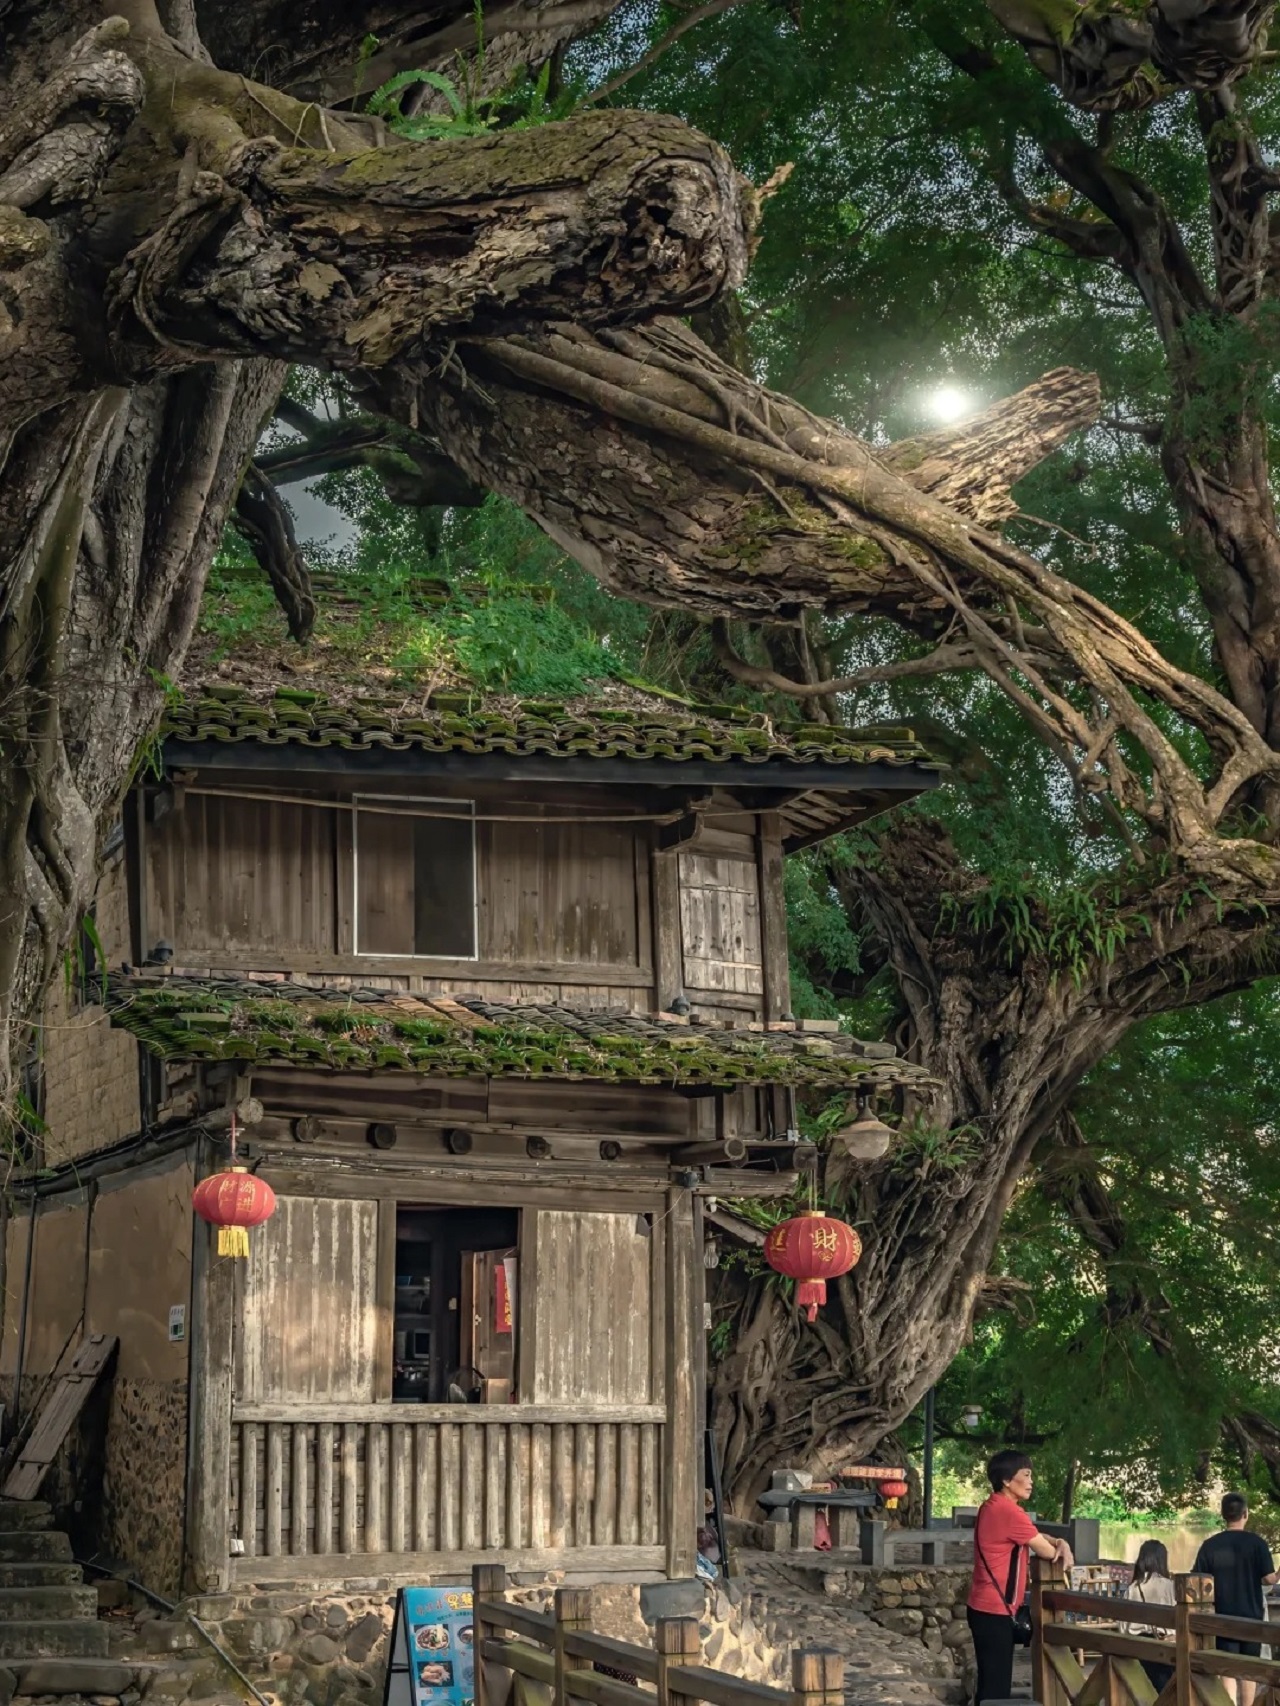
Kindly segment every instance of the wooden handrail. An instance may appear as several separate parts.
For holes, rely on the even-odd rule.
[[[574,1700],[592,1706],[685,1706],[704,1701],[707,1706],[844,1706],[844,1660],[839,1654],[821,1648],[793,1652],[791,1690],[753,1683],[702,1665],[698,1623],[692,1618],[658,1619],[652,1648],[599,1635],[586,1626],[591,1606],[587,1589],[557,1588],[553,1616],[513,1606],[506,1599],[506,1574],[500,1564],[473,1567],[473,1648],[476,1659],[476,1706],[491,1706],[485,1660],[552,1688],[552,1706],[569,1706]],[[656,1693],[598,1672],[597,1664],[653,1684]]]
[[[1044,1706],[1091,1706],[1103,1700],[1110,1706],[1151,1706],[1156,1691],[1141,1664],[1172,1668],[1174,1681],[1159,1695],[1164,1706],[1228,1706],[1229,1697],[1214,1678],[1251,1680],[1280,1692],[1280,1660],[1263,1660],[1214,1649],[1215,1636],[1268,1646],[1274,1626],[1262,1621],[1220,1616],[1206,1608],[1212,1603],[1213,1585],[1209,1576],[1179,1575],[1174,1578],[1176,1602],[1172,1608],[1069,1591],[1060,1563],[1033,1559],[1032,1596],[1034,1696]],[[1162,1638],[1146,1638],[1093,1624],[1067,1621],[1073,1614],[1157,1627],[1170,1632]],[[1093,1668],[1086,1672],[1081,1663],[1087,1654],[1097,1656]]]

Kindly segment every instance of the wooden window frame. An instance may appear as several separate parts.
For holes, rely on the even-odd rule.
[[[371,960],[385,960],[389,957],[423,963],[446,961],[457,963],[471,963],[480,960],[479,876],[475,801],[436,796],[360,793],[351,796],[351,932],[353,957]],[[407,807],[437,805],[468,808],[470,815],[472,951],[469,955],[408,953],[392,956],[377,951],[361,949],[359,932],[360,904],[360,861],[359,850],[361,805],[367,802],[391,803]],[[430,816],[407,810],[401,814],[410,820]]]

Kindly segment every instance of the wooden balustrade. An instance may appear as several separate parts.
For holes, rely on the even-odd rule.
[[[493,1706],[493,1666],[513,1673],[512,1706],[673,1706],[705,1701],[710,1706],[844,1706],[844,1659],[827,1649],[802,1649],[792,1654],[792,1686],[790,1691],[744,1680],[702,1665],[698,1622],[692,1618],[659,1619],[651,1648],[596,1635],[589,1630],[590,1591],[565,1587],[555,1590],[554,1613],[538,1613],[506,1602],[506,1571],[501,1565],[478,1565],[472,1571],[476,1706]],[[603,1672],[600,1667],[635,1679],[634,1683]]]
[[[1248,1681],[1257,1685],[1256,1706],[1280,1706],[1280,1662],[1216,1650],[1217,1636],[1268,1646],[1274,1631],[1280,1644],[1280,1630],[1265,1622],[1216,1616],[1212,1611],[1212,1578],[1194,1575],[1175,1575],[1176,1606],[1170,1607],[1068,1591],[1064,1571],[1058,1563],[1032,1559],[1033,1676],[1035,1700],[1046,1706],[1233,1706],[1233,1695],[1224,1685],[1224,1679]],[[1076,1620],[1080,1617],[1143,1625],[1157,1632],[1151,1636],[1138,1636]],[[1143,1664],[1172,1668],[1173,1676],[1158,1693]]]
[[[234,1568],[239,1579],[265,1580],[289,1574],[301,1556],[360,1559],[366,1571],[373,1557],[392,1570],[412,1557],[430,1556],[433,1570],[471,1560],[477,1552],[501,1552],[509,1562],[551,1552],[571,1561],[650,1569],[662,1565],[662,1409],[654,1406],[615,1407],[594,1412],[537,1406],[356,1405],[341,1407],[241,1407],[233,1415],[231,1528],[244,1549]]]

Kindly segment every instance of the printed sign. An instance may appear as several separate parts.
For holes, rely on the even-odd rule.
[[[168,1314],[168,1336],[169,1342],[181,1342],[185,1340],[185,1329],[186,1305],[179,1304],[170,1307]]]
[[[475,1664],[473,1649],[472,1596],[470,1588],[460,1585],[401,1589],[398,1594],[383,1701],[385,1706],[474,1706]]]

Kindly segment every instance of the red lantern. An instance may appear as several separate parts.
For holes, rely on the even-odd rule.
[[[853,1229],[844,1223],[812,1210],[780,1223],[771,1230],[765,1242],[765,1258],[776,1271],[797,1280],[796,1303],[805,1310],[807,1321],[814,1322],[819,1305],[826,1302],[826,1280],[846,1273],[856,1265],[862,1253],[861,1239]]]
[[[882,1483],[880,1489],[882,1496],[887,1500],[895,1500],[907,1496],[909,1492],[909,1486],[907,1482],[899,1480],[889,1480]]]
[[[263,1223],[275,1212],[276,1196],[267,1183],[239,1166],[207,1178],[196,1187],[192,1197],[194,1211],[206,1222],[218,1227],[218,1254],[242,1259],[250,1254],[247,1228]]]

